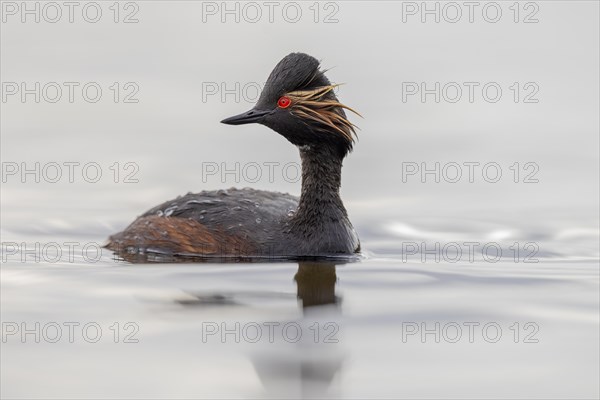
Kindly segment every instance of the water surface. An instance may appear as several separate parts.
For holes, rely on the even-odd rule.
[[[508,1],[500,23],[420,23],[419,17],[402,22],[402,2],[339,2],[338,23],[323,24],[306,17],[297,23],[222,23],[219,18],[202,21],[202,2],[141,2],[137,24],[115,24],[108,18],[96,23],[2,23],[1,62],[2,82],[98,82],[107,94],[101,101],[20,101],[18,96],[2,102],[1,147],[3,170],[15,165],[19,172],[3,176],[1,197],[1,397],[6,398],[578,398],[599,398],[599,311],[598,2],[539,2],[539,23],[513,23]],[[206,84],[244,85],[264,82],[273,65],[290,51],[305,51],[321,59],[333,82],[347,82],[337,91],[341,100],[361,112],[359,142],[344,164],[342,196],[365,253],[354,262],[166,263],[158,257],[147,264],[131,264],[99,249],[109,235],[122,230],[138,215],[160,203],[191,191],[247,186],[299,194],[297,149],[262,126],[226,127],[218,121],[252,107],[252,96],[206,95]],[[504,90],[502,101],[420,101],[418,96],[402,101],[402,83],[497,82]],[[113,102],[109,88],[114,82],[138,84],[137,103]],[[538,103],[514,102],[510,86],[536,82]],[[493,183],[481,168],[497,164],[503,176]],[[84,166],[97,164],[102,174],[97,180]],[[462,178],[454,183],[450,171],[460,165]],[[54,162],[62,173],[55,183],[50,174]],[[477,165],[473,181],[468,180],[467,165]],[[422,170],[439,168],[437,174],[421,175]],[[77,166],[70,180],[67,164]]]

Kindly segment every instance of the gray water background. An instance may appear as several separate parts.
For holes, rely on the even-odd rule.
[[[304,14],[298,23],[289,23],[276,11],[274,21],[221,20],[219,15],[203,18],[201,2],[138,1],[137,24],[113,23],[109,2],[100,2],[104,15],[98,23],[87,23],[76,13],[74,23],[21,22],[11,15],[1,26],[1,82],[97,82],[104,90],[100,101],[91,104],[76,94],[74,102],[21,101],[14,95],[1,103],[1,151],[3,166],[74,162],[99,164],[104,175],[94,184],[78,173],[70,184],[65,172],[57,184],[18,174],[5,177],[1,192],[2,279],[1,304],[2,323],[97,322],[103,329],[102,341],[90,344],[77,335],[74,343],[21,340],[19,335],[7,336],[0,357],[3,398],[197,397],[388,397],[459,398],[478,397],[598,398],[599,120],[599,33],[597,1],[538,1],[537,23],[513,23],[509,2],[499,2],[504,15],[498,23],[488,23],[476,12],[474,22],[420,22],[418,14],[402,22],[403,3],[362,1],[320,3],[319,23],[314,22],[310,3],[299,3]],[[303,309],[297,298],[296,263],[239,264],[129,265],[106,252],[96,261],[80,250],[87,244],[100,244],[152,206],[190,191],[245,186],[300,194],[298,180],[282,175],[283,165],[299,162],[297,151],[278,135],[262,126],[228,127],[218,121],[252,107],[254,85],[261,85],[276,62],[291,51],[302,51],[318,57],[332,82],[346,83],[338,89],[338,97],[365,117],[352,119],[360,127],[358,144],[344,164],[342,196],[365,250],[362,261],[336,266],[335,304]],[[243,324],[297,321],[303,328],[303,341],[250,342],[201,338],[207,323]],[[463,98],[456,103],[402,97],[405,82],[480,82],[498,82],[504,93],[496,104],[483,100],[478,90],[473,104]],[[402,180],[403,163],[435,164],[498,163],[504,176],[492,184],[476,173],[474,182],[422,179],[418,175]],[[470,322],[502,326],[502,340],[489,344],[479,333],[471,344],[464,334],[458,343],[401,336],[410,323],[432,326]],[[465,254],[456,262],[406,252],[406,244],[433,246],[467,242],[496,243],[504,250],[502,260],[492,263],[478,252],[472,263]],[[336,324],[338,343],[316,343],[308,339],[313,322]],[[202,176],[212,166],[233,168],[263,165],[259,180],[231,174]],[[109,85],[133,82],[138,86],[137,103],[113,102]],[[136,323],[138,343],[113,343],[109,325]],[[536,83],[538,103],[513,102],[510,85]],[[538,165],[537,183],[513,182],[513,163]],[[207,95],[212,84],[234,88],[237,83],[250,89],[238,95]],[[35,251],[36,244],[58,243],[63,251],[59,261]],[[538,343],[523,343],[524,323],[536,323]],[[135,165],[137,183],[124,183],[125,162]],[[510,327],[518,321],[521,335],[516,344]],[[337,23],[323,23],[324,15],[334,10]],[[121,172],[117,184],[110,166],[117,161]],[[264,163],[278,163],[271,181]],[[516,242],[521,250],[516,260],[510,247]],[[76,243],[72,259],[64,243]]]

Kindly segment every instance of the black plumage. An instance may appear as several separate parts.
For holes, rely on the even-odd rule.
[[[302,189],[300,198],[287,194],[250,189],[232,189],[187,194],[153,208],[142,215],[123,231],[110,237],[107,247],[120,254],[155,253],[172,255],[210,257],[265,257],[288,258],[349,255],[360,251],[359,239],[351,224],[339,194],[342,161],[352,148],[355,132],[343,109],[350,109],[338,102],[330,82],[321,70],[317,59],[302,53],[292,53],[280,61],[271,73],[256,105],[251,111],[221,121],[227,124],[236,125],[258,123],[273,129],[299,148],[302,165]]]

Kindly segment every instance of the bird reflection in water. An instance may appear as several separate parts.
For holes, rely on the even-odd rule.
[[[339,343],[326,343],[321,336],[320,341],[305,332],[303,338],[295,344],[265,348],[251,356],[252,363],[268,395],[272,396],[308,398],[313,397],[339,397],[339,391],[332,383],[335,377],[340,371],[346,356]],[[321,328],[327,324],[339,331],[341,325],[339,320],[341,299],[336,296],[335,287],[337,280],[335,263],[307,262],[299,262],[299,268],[294,278],[297,285],[297,296],[301,303],[303,312],[302,321],[296,321],[302,326],[309,326],[318,320]]]
[[[338,299],[335,294],[335,285],[337,281],[336,270],[336,265],[332,263],[306,261],[299,263],[299,267],[294,279],[297,285],[297,297],[301,300],[304,311],[309,311],[310,307],[328,305],[333,305],[338,304]]]
[[[303,316],[294,320],[277,321],[280,327],[288,323],[295,323],[302,327],[302,337],[296,343],[276,341],[272,344],[267,341],[256,343],[247,354],[265,391],[264,396],[282,398],[339,397],[339,389],[333,384],[336,376],[340,371],[346,356],[343,346],[339,341],[342,331],[340,318],[341,314],[341,299],[336,294],[335,289],[337,281],[336,264],[331,262],[303,261],[298,263],[298,269],[294,277],[297,288],[297,295]],[[263,299],[276,301],[284,297],[279,293],[214,293],[210,294],[195,293],[192,299],[177,303],[190,306],[240,306],[245,304],[244,297],[259,297]],[[317,334],[313,329],[316,323]]]
[[[280,327],[288,323],[295,323],[302,327],[302,337],[296,342],[260,342],[253,344],[251,351],[245,352],[252,364],[265,390],[264,395],[269,397],[288,398],[340,397],[339,389],[333,384],[336,376],[340,372],[347,354],[339,340],[343,330],[341,326],[341,298],[337,296],[335,291],[337,280],[336,267],[356,260],[352,258],[331,260],[314,258],[298,261],[298,269],[293,278],[297,287],[296,295],[303,315],[295,320],[286,320],[278,321]],[[233,307],[246,305],[250,298],[271,302],[289,299],[287,294],[279,292],[242,292],[212,291],[208,293],[189,293],[186,299],[174,299],[177,304],[188,307]],[[121,259],[134,263],[181,263],[232,262],[231,259],[184,258],[145,253],[147,254],[120,254]],[[318,333],[313,330],[316,322]],[[237,262],[252,261],[236,259]]]

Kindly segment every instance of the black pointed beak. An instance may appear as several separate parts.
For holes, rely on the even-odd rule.
[[[272,111],[268,111],[253,109],[248,111],[222,120],[221,123],[232,125],[239,125],[259,122],[264,116],[270,114]]]

